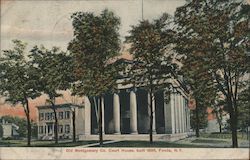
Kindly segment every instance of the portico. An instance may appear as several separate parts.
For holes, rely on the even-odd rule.
[[[102,97],[103,119],[103,129],[104,137],[110,137],[110,135],[121,137],[127,138],[132,136],[127,135],[138,135],[136,136],[144,135],[149,133],[149,123],[150,123],[148,102],[149,100],[149,93],[141,88],[130,88],[122,88],[117,92],[113,93],[109,93]],[[189,109],[187,106],[187,95],[181,90],[177,88],[173,88],[171,94],[166,94],[164,90],[158,92],[154,95],[153,108],[153,134],[158,136],[175,135],[181,135],[186,136],[190,129]],[[88,138],[95,137],[98,133],[98,105],[95,105],[95,97],[85,97],[85,118],[84,122],[85,128],[85,132],[83,138],[89,135]],[[169,95],[169,101],[166,101],[166,99]]]

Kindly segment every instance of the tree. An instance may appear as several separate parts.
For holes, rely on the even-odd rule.
[[[73,131],[73,142],[76,142],[76,127],[75,120],[76,112],[75,108],[72,108],[71,112],[72,110],[72,117]]]
[[[217,97],[217,101],[216,99],[214,106],[212,106],[212,113],[215,114],[217,121],[217,122],[219,125],[219,129],[220,133],[222,133],[223,117],[223,116],[225,113],[225,111],[223,109],[226,104],[225,105],[225,100],[222,99],[222,100]]]
[[[177,23],[178,23],[179,35],[186,44],[182,46],[184,51],[199,51],[204,55],[200,58],[202,61],[203,67],[210,75],[212,77],[218,91],[224,95],[227,104],[225,110],[230,114],[230,125],[232,133],[232,143],[233,147],[238,147],[237,136],[238,112],[238,96],[242,80],[247,71],[246,63],[247,64],[249,60],[246,53],[247,48],[249,45],[249,35],[247,34],[248,28],[248,14],[249,6],[242,1],[232,1],[226,0],[222,1],[216,0],[194,0],[177,9],[175,16]]]
[[[31,60],[32,64],[35,69],[38,74],[39,72],[39,78],[37,79],[39,90],[42,93],[47,95],[48,97],[47,101],[50,103],[54,114],[55,123],[54,127],[55,137],[55,143],[58,143],[58,125],[57,108],[55,103],[56,97],[63,96],[57,92],[60,90],[65,90],[69,88],[70,87],[70,83],[72,80],[72,66],[71,68],[72,61],[71,57],[65,52],[61,51],[58,47],[54,47],[50,50],[46,49],[43,45],[39,49],[36,45],[31,51],[31,55],[29,57]]]
[[[27,58],[28,53],[25,53],[26,46],[27,44],[19,40],[13,40],[14,48],[9,50],[4,50],[0,58],[0,93],[5,97],[7,102],[9,102],[14,105],[18,104],[22,104],[25,114],[27,121],[27,132],[28,130],[27,139],[27,145],[30,146],[31,136],[31,126],[30,113],[29,98],[34,99],[40,95],[37,89],[38,82],[37,81],[38,75],[31,66],[29,61]]]
[[[250,101],[249,103],[250,97],[250,80],[248,80],[246,87],[239,95],[239,107],[240,105],[239,110],[239,127],[243,130],[247,128],[248,129],[247,127],[250,126],[250,115],[249,117],[250,109]]]
[[[3,137],[3,128],[1,124],[0,127],[0,137]]]
[[[193,114],[191,118],[192,120],[192,127],[195,129],[196,133],[196,137],[199,137],[201,135],[199,133],[200,127],[204,127],[207,123],[207,117],[206,115],[207,107],[213,105],[214,102],[216,97],[216,91],[215,87],[213,83],[213,80],[210,75],[206,70],[207,67],[205,67],[203,62],[201,58],[204,54],[200,52],[199,52],[198,48],[191,50],[187,49],[183,50],[183,46],[186,45],[186,42],[182,40],[182,36],[176,36],[175,42],[176,44],[175,49],[180,57],[180,62],[182,63],[181,72],[183,74],[184,78],[184,82],[187,84],[190,91],[192,97],[195,101],[195,109],[193,110]]]
[[[130,31],[130,36],[126,37],[126,42],[131,44],[130,52],[133,56],[133,61],[132,65],[128,69],[127,76],[128,78],[126,83],[130,83],[134,85],[134,87],[140,87],[145,89],[149,94],[149,102],[148,107],[150,110],[150,128],[149,132],[150,136],[150,143],[154,142],[153,141],[153,129],[152,131],[153,123],[153,113],[155,112],[153,109],[154,94],[158,91],[164,88],[169,88],[172,84],[167,80],[172,77],[176,78],[176,70],[178,69],[178,65],[173,62],[173,53],[171,50],[171,46],[174,33],[170,28],[171,24],[171,18],[168,14],[164,14],[159,18],[150,23],[147,19],[142,21],[137,25],[132,27]]]
[[[85,95],[91,97],[97,97],[99,100],[98,119],[99,131],[99,135],[100,147],[103,143],[102,126],[102,116],[101,97],[108,91],[116,89],[116,80],[118,73],[115,63],[109,63],[110,60],[119,54],[120,46],[119,34],[118,32],[120,23],[120,19],[115,16],[113,12],[105,10],[98,16],[94,15],[93,13],[79,12],[74,13],[71,17],[73,21],[74,37],[72,41],[69,44],[68,48],[74,59],[74,73],[77,81],[74,85],[74,93],[78,95]]]
[[[4,118],[5,122],[12,123],[18,126],[18,129],[19,137],[27,137],[27,132],[28,134],[27,127],[27,120],[23,118],[18,117],[14,117],[7,115],[5,115],[1,117],[0,121],[2,121]],[[31,137],[36,137],[37,135],[37,129],[35,126],[37,125],[31,120]],[[34,129],[36,128],[36,130]]]
[[[193,110],[191,110],[190,120],[191,122],[191,128],[195,130],[196,137],[200,137],[200,129],[203,129],[207,127],[207,124],[208,122],[206,108],[204,107],[198,107]]]

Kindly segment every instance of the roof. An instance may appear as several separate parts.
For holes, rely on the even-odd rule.
[[[74,107],[83,108],[83,106],[81,105],[74,104],[70,103],[67,103],[63,104],[59,104],[55,105],[57,109],[58,108],[65,108]],[[45,105],[41,106],[35,106],[39,109],[49,109],[53,106],[51,105]]]

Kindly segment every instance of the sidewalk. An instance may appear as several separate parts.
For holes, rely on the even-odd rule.
[[[226,139],[210,138],[201,138],[192,137],[184,139],[174,142],[176,143],[179,144],[190,144],[199,146],[202,145],[207,146],[213,148],[219,147],[222,148],[230,148],[232,146],[231,139]],[[238,143],[239,147],[248,148],[249,148],[249,141],[247,140],[238,140]],[[195,142],[195,140],[200,141],[208,141],[205,143],[199,142]],[[212,142],[210,143],[209,144],[209,139]],[[217,141],[219,142],[216,142]]]
[[[99,141],[98,143],[94,143],[80,146],[75,146],[78,147],[88,147],[99,146]],[[107,144],[120,142],[122,140],[115,140],[111,141],[104,141],[103,144]]]

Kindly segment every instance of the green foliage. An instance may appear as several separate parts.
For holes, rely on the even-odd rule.
[[[26,120],[23,118],[8,116],[4,116],[0,118],[4,119],[4,120],[9,123],[13,123],[19,127],[18,132],[20,137],[26,137],[27,135],[27,120]]]
[[[4,50],[3,53],[0,58],[0,94],[7,98],[5,100],[15,105],[16,104],[20,103],[24,105],[25,103],[26,105],[26,100],[27,98],[31,98],[33,99],[41,95],[37,92],[36,87],[38,83],[36,80],[36,73],[30,66],[27,56],[28,53],[25,52],[26,46],[27,44],[22,42],[19,40],[13,40],[14,48],[9,50]]]
[[[184,6],[177,9],[175,16],[175,20],[178,24],[178,28],[179,32],[178,36],[179,43],[178,52],[187,55],[187,58],[193,58],[193,66],[197,71],[201,70],[201,73],[208,74],[214,80],[216,80],[217,88],[226,96],[228,96],[227,89],[227,85],[231,79],[231,81],[235,81],[235,85],[228,86],[235,90],[234,93],[237,94],[237,88],[233,87],[239,84],[239,78],[243,76],[246,72],[246,65],[249,58],[246,54],[246,49],[249,42],[249,38],[247,34],[247,24],[246,13],[243,12],[246,5],[241,2],[237,3],[233,1],[214,1],[210,0],[208,1],[202,0],[204,1],[192,1]],[[201,65],[197,64],[196,60],[201,63]],[[198,55],[193,57],[189,55]]]
[[[250,81],[249,80],[247,86],[239,95],[239,127],[244,129],[249,126],[250,126],[250,114],[249,116],[250,110],[250,83],[249,83]]]
[[[75,81],[73,88],[73,94],[80,95],[86,95],[90,97],[100,97],[109,91],[114,91],[117,87],[116,81],[119,75],[119,68],[116,63],[110,62],[119,54],[120,46],[119,33],[120,19],[115,16],[113,12],[105,10],[98,16],[94,15],[93,13],[79,12],[74,13],[71,17],[73,21],[74,36],[73,40],[69,44],[68,48],[73,58],[73,70]],[[103,142],[102,131],[102,115],[101,98],[99,98],[99,112],[98,116],[99,134],[99,140],[101,146]]]
[[[195,114],[196,110],[191,110],[190,119],[191,128],[195,130],[197,126],[198,125],[200,130],[201,129],[205,129],[207,126],[208,122],[206,108],[204,107],[199,107],[198,110],[198,114],[199,112],[198,116],[199,120],[197,122],[197,118]],[[197,124],[198,122],[199,124]]]
[[[185,5],[177,9],[175,16],[175,20],[179,26],[177,27],[178,33],[178,42],[179,40],[178,52],[185,55],[186,54],[190,55],[199,54],[194,58],[194,62],[198,60],[202,65],[195,66],[197,71],[202,70],[202,72],[215,82],[216,89],[225,96],[226,102],[227,104],[224,109],[229,112],[231,118],[230,122],[232,131],[233,146],[237,148],[237,131],[236,133],[238,114],[238,94],[243,81],[242,79],[247,72],[249,59],[250,57],[246,55],[249,48],[248,15],[249,5],[243,1],[219,0],[200,0],[202,1],[192,0]]]
[[[60,96],[63,96],[57,92],[60,90],[66,90],[70,88],[70,86],[74,79],[72,73],[73,66],[72,63],[72,57],[65,52],[61,51],[60,49],[56,47],[52,47],[52,49],[51,50],[47,49],[43,46],[42,45],[39,49],[36,45],[31,51],[31,55],[29,57],[31,60],[32,66],[39,76],[37,79],[38,83],[39,81],[38,88],[39,92],[40,92],[47,95],[48,97],[47,101],[51,104],[51,107],[53,110],[54,115],[55,119],[55,142],[57,145],[58,141],[58,120],[56,112],[57,108],[56,109],[55,99]]]
[[[93,13],[79,12],[74,13],[71,17],[74,31],[74,38],[69,44],[68,48],[73,57],[74,63],[74,75],[76,79],[76,82],[73,89],[75,94],[82,95],[95,96],[99,96],[110,90],[114,90],[116,87],[116,80],[118,76],[118,69],[115,62],[114,64],[109,61],[119,54],[120,46],[119,34],[118,32],[120,23],[120,19],[115,16],[113,12],[105,10],[98,16],[94,15]]]
[[[130,36],[126,37],[126,42],[131,44],[130,52],[133,56],[133,63],[128,69],[127,77],[129,77],[127,81],[132,84],[136,87],[141,87],[145,89],[151,93],[156,93],[157,91],[166,87],[170,87],[170,84],[168,80],[170,78],[177,72],[178,66],[173,60],[174,54],[171,49],[172,47],[174,32],[170,28],[172,20],[168,14],[164,14],[159,18],[150,23],[147,19],[142,21],[136,26],[132,26],[132,30],[130,32]]]
[[[3,119],[6,121],[4,122],[13,123],[19,127],[20,128],[16,131],[19,133],[19,137],[27,137],[27,132],[28,134],[27,127],[27,120],[24,118],[17,117],[7,116],[2,116],[0,120],[1,123],[2,119]],[[31,122],[31,129],[32,137],[37,137],[37,124],[35,122]],[[0,138],[1,136],[1,126],[0,128]]]
[[[125,83],[133,84],[134,87],[139,87],[144,89],[148,92],[150,96],[150,100],[148,106],[150,110],[150,128],[149,132],[150,136],[150,143],[154,142],[153,141],[153,135],[152,131],[153,121],[153,112],[155,112],[152,105],[154,97],[154,94],[158,91],[165,89],[165,92],[169,91],[172,83],[168,80],[171,78],[177,78],[176,73],[178,69],[178,65],[173,61],[174,54],[171,50],[172,45],[173,41],[174,32],[170,28],[172,20],[168,14],[164,14],[159,18],[150,23],[147,19],[142,21],[136,26],[132,26],[132,30],[130,32],[130,36],[126,37],[126,42],[131,44],[130,52],[133,56],[133,62],[127,66],[127,70],[129,70],[125,72],[126,78]]]
[[[35,46],[31,51],[31,53],[29,57],[31,61],[33,69],[38,73],[38,76],[36,80],[38,84],[38,90],[42,93],[47,94],[50,100],[54,100],[56,97],[61,96],[58,92],[60,90],[65,90],[69,88],[71,84],[69,83],[73,81],[72,70],[72,58],[67,53],[62,51],[58,48],[54,46],[51,50],[47,49],[43,46],[39,47]]]
[[[28,58],[29,53],[25,53],[26,46],[27,44],[19,40],[13,40],[14,45],[13,49],[4,50],[0,57],[0,94],[4,96],[8,102],[15,105],[21,103],[24,109],[27,121],[27,129],[28,133],[27,138],[27,145],[30,146],[31,136],[30,114],[29,103],[29,98],[33,99],[41,95],[37,88],[39,83],[38,79],[39,75],[34,69],[31,64]]]
[[[32,122],[31,125],[31,133],[32,137],[37,138],[38,136],[38,127],[36,123],[34,122]]]

